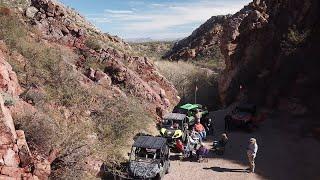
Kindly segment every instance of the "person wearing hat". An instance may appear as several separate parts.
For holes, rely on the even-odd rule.
[[[255,160],[258,149],[258,146],[255,138],[250,138],[248,147],[247,148],[247,155],[249,163],[249,170],[248,168],[249,172],[250,172],[254,173],[255,167]]]
[[[217,151],[217,154],[222,155],[224,154],[225,147],[228,141],[228,138],[226,133],[222,133],[224,134],[221,134],[221,139],[218,141],[213,141],[213,149],[216,153]]]

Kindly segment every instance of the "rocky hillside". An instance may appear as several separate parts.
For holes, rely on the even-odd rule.
[[[162,58],[173,60],[180,60],[180,59],[184,60],[200,58],[215,58],[220,53],[219,46],[219,37],[221,36],[223,29],[223,23],[227,20],[229,16],[214,16],[211,18],[192,33],[190,36],[175,43],[171,50],[166,53]]]
[[[139,43],[133,42],[135,43],[130,43],[130,46],[135,50],[133,51],[138,52],[142,55],[145,55],[156,60],[160,60],[163,55],[171,49],[174,43],[172,40],[172,42],[160,41],[155,41],[151,42],[147,42]]]
[[[277,108],[288,111],[294,114],[304,114],[308,112],[318,112],[319,108],[318,103],[320,99],[318,86],[320,78],[318,69],[319,65],[319,48],[318,44],[319,40],[319,1],[315,0],[289,1],[285,0],[275,1],[268,0],[264,1],[256,0],[249,5],[254,9],[242,22],[238,30],[233,30],[234,34],[237,34],[236,41],[232,43],[224,38],[221,45],[226,59],[226,68],[220,80],[220,95],[225,104],[229,104],[235,99],[239,92],[239,86],[242,85],[245,93],[250,101],[260,104],[266,104],[273,108]]]
[[[166,112],[171,110],[179,101],[175,88],[158,71],[148,58],[136,56],[131,47],[120,39],[110,35],[102,33],[89,23],[80,15],[73,10],[65,7],[59,2],[48,0],[25,0],[18,3],[13,1],[0,1],[0,74],[1,108],[3,116],[0,126],[1,130],[0,141],[0,179],[33,177],[33,179],[45,179],[49,176],[54,179],[77,178],[87,178],[91,176],[98,176],[102,163],[118,163],[123,159],[129,140],[137,132],[150,130],[149,126]]]
[[[173,48],[164,55],[164,58],[175,60],[188,60],[203,59],[219,61],[223,61],[224,58],[221,52],[226,50],[220,48],[221,44],[226,44],[220,41],[228,39],[229,37],[228,41],[233,41],[238,34],[234,34],[237,30],[242,20],[247,16],[249,12],[253,10],[251,6],[245,6],[242,10],[237,13],[233,15],[229,15],[213,16],[198,28],[188,37],[176,43]]]
[[[212,49],[219,49],[223,56],[226,67],[220,78],[219,88],[221,100],[227,105],[231,103],[238,98],[240,84],[244,88],[245,94],[248,96],[249,100],[259,104],[268,104],[269,106],[287,110],[291,112],[304,113],[309,109],[314,109],[317,105],[319,95],[316,94],[318,89],[314,86],[319,83],[319,76],[316,70],[319,65],[316,60],[319,56],[316,52],[318,48],[315,41],[319,40],[319,17],[317,12],[319,12],[319,3],[313,0],[293,1],[282,0],[278,1],[260,0],[255,0],[246,6],[236,14],[232,15],[212,17],[192,33],[192,35],[178,42],[174,46],[164,57],[174,60],[185,59],[196,59],[202,56],[211,56],[210,53],[214,54],[218,53]]]
[[[0,102],[1,117],[0,124],[0,179],[46,179],[50,174],[50,163],[56,158],[56,154],[52,151],[48,157],[44,157],[38,154],[32,154],[28,146],[24,132],[24,131],[15,129],[14,121],[12,117],[11,111],[15,111],[18,107],[13,105],[13,101],[19,101],[14,103],[24,107],[27,109],[34,109],[30,105],[23,101],[18,98],[18,96],[21,92],[22,88],[19,86],[16,74],[12,71],[12,67],[6,61],[4,53],[0,48],[0,83],[0,93],[1,91]]]

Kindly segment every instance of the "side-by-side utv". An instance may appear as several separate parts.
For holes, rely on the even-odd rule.
[[[186,136],[186,132],[188,129],[187,118],[185,114],[171,113],[169,113],[165,115],[161,123],[160,128],[160,135],[165,138],[167,138],[169,146],[172,148],[176,147],[175,146],[175,143],[177,139],[182,139],[180,140],[185,141]]]
[[[136,179],[156,179],[158,180],[163,178],[163,176],[169,172],[170,165],[169,156],[170,153],[166,138],[150,136],[138,136],[132,146],[131,153],[129,153],[130,157],[128,171],[131,178]]]
[[[195,116],[197,109],[202,115],[202,119],[206,119],[208,114],[209,114],[208,110],[203,106],[199,104],[189,104],[189,103],[178,107],[176,111],[177,113],[184,114],[187,116],[187,122],[189,126],[193,126],[196,122],[195,121],[194,115]]]

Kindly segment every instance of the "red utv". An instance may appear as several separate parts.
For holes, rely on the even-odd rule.
[[[257,109],[255,105],[247,104],[244,104],[237,106],[231,113],[225,116],[225,130],[226,132],[230,130],[232,130],[238,128],[246,130],[250,132],[254,131],[257,127],[259,119],[257,117]]]

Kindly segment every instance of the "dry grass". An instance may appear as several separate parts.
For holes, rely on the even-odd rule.
[[[192,63],[189,63],[181,61],[174,62],[168,61],[156,61],[155,63],[161,72],[168,80],[172,82],[178,91],[181,98],[182,98],[180,103],[193,103],[195,100],[195,92],[196,86],[198,87],[197,98],[197,103],[205,104],[210,108],[217,108],[220,104],[218,96],[217,87],[216,74],[208,69],[204,69],[197,66]]]

